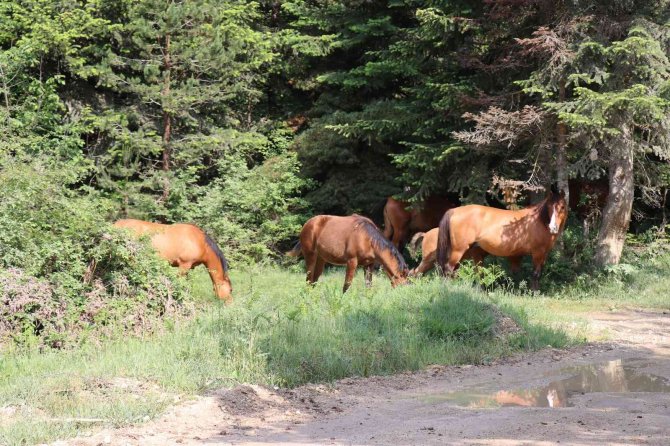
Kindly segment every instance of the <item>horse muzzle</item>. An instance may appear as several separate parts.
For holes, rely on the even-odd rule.
[[[218,284],[215,288],[215,292],[218,298],[224,300],[228,303],[232,302],[232,287],[230,283],[224,283]]]

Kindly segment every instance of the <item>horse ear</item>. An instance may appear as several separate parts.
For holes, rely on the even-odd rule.
[[[551,186],[550,191],[551,189],[552,194],[559,194],[559,190],[557,185],[556,183],[552,183]]]

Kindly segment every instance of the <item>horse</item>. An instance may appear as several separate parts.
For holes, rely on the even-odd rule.
[[[421,243],[422,249],[422,259],[420,264],[409,272],[409,277],[416,277],[424,274],[432,269],[435,265],[439,231],[439,228],[434,228],[427,232],[420,232],[416,233],[408,244],[408,248],[413,257],[415,256],[419,243]],[[488,253],[476,245],[471,247],[463,256],[461,260],[472,260],[476,266],[482,264]]]
[[[305,223],[301,231],[299,240],[291,251],[287,252],[287,256],[298,257],[301,253],[305,259],[307,274],[307,282],[311,284],[316,283],[322,273],[326,263],[337,265],[346,265],[346,272],[343,293],[350,287],[357,267],[362,266],[365,270],[365,282],[367,287],[371,286],[373,267],[380,263],[394,287],[407,281],[408,268],[403,257],[391,242],[384,237],[382,233],[370,219],[355,214],[350,216],[342,216],[320,215],[313,217]]]
[[[213,239],[198,227],[191,224],[173,224],[169,225],[131,219],[123,219],[115,222],[113,227],[130,230],[137,236],[149,236],[154,249],[174,267],[178,267],[183,274],[203,263],[208,270],[217,297],[224,300],[229,305],[232,301],[232,287],[228,272],[228,263],[222,252]]]
[[[444,214],[439,226],[437,257],[438,265],[443,274],[452,274],[464,254],[472,245],[476,244],[491,255],[518,259],[525,255],[531,255],[534,269],[531,288],[537,291],[543,266],[547,256],[564,227],[567,219],[568,209],[564,192],[552,186],[546,198],[538,204],[519,210],[506,210],[477,205],[470,205],[451,209]]]
[[[421,208],[412,208],[408,210],[409,203],[394,199],[393,197],[388,197],[384,209],[384,236],[392,242],[400,250],[410,235],[417,232],[423,232],[428,231],[438,226],[441,218],[448,209],[453,208],[458,205],[446,197],[440,196],[431,196],[426,199]]]

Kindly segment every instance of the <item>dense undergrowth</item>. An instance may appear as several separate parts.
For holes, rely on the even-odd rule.
[[[161,328],[165,320],[185,313],[181,304],[188,293],[185,281],[143,241],[134,241],[113,230],[108,220],[113,208],[110,202],[89,189],[76,183],[81,179],[76,169],[46,160],[25,163],[3,158],[0,162],[0,189],[3,195],[0,210],[0,345],[9,343],[22,347],[71,347],[92,338],[97,340],[111,336],[146,333]]]

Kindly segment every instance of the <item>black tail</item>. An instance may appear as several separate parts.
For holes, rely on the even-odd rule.
[[[292,257],[300,257],[302,254],[302,250],[300,241],[298,241],[291,250],[285,253],[285,255]]]
[[[452,211],[450,210],[445,213],[440,222],[439,227],[437,250],[437,261],[438,269],[444,276],[446,264],[451,254],[451,245],[450,222]]]
[[[205,238],[206,242],[210,248],[214,251],[221,264],[223,271],[227,273],[229,268],[227,260],[222,252],[214,240],[207,234],[205,234]]]

